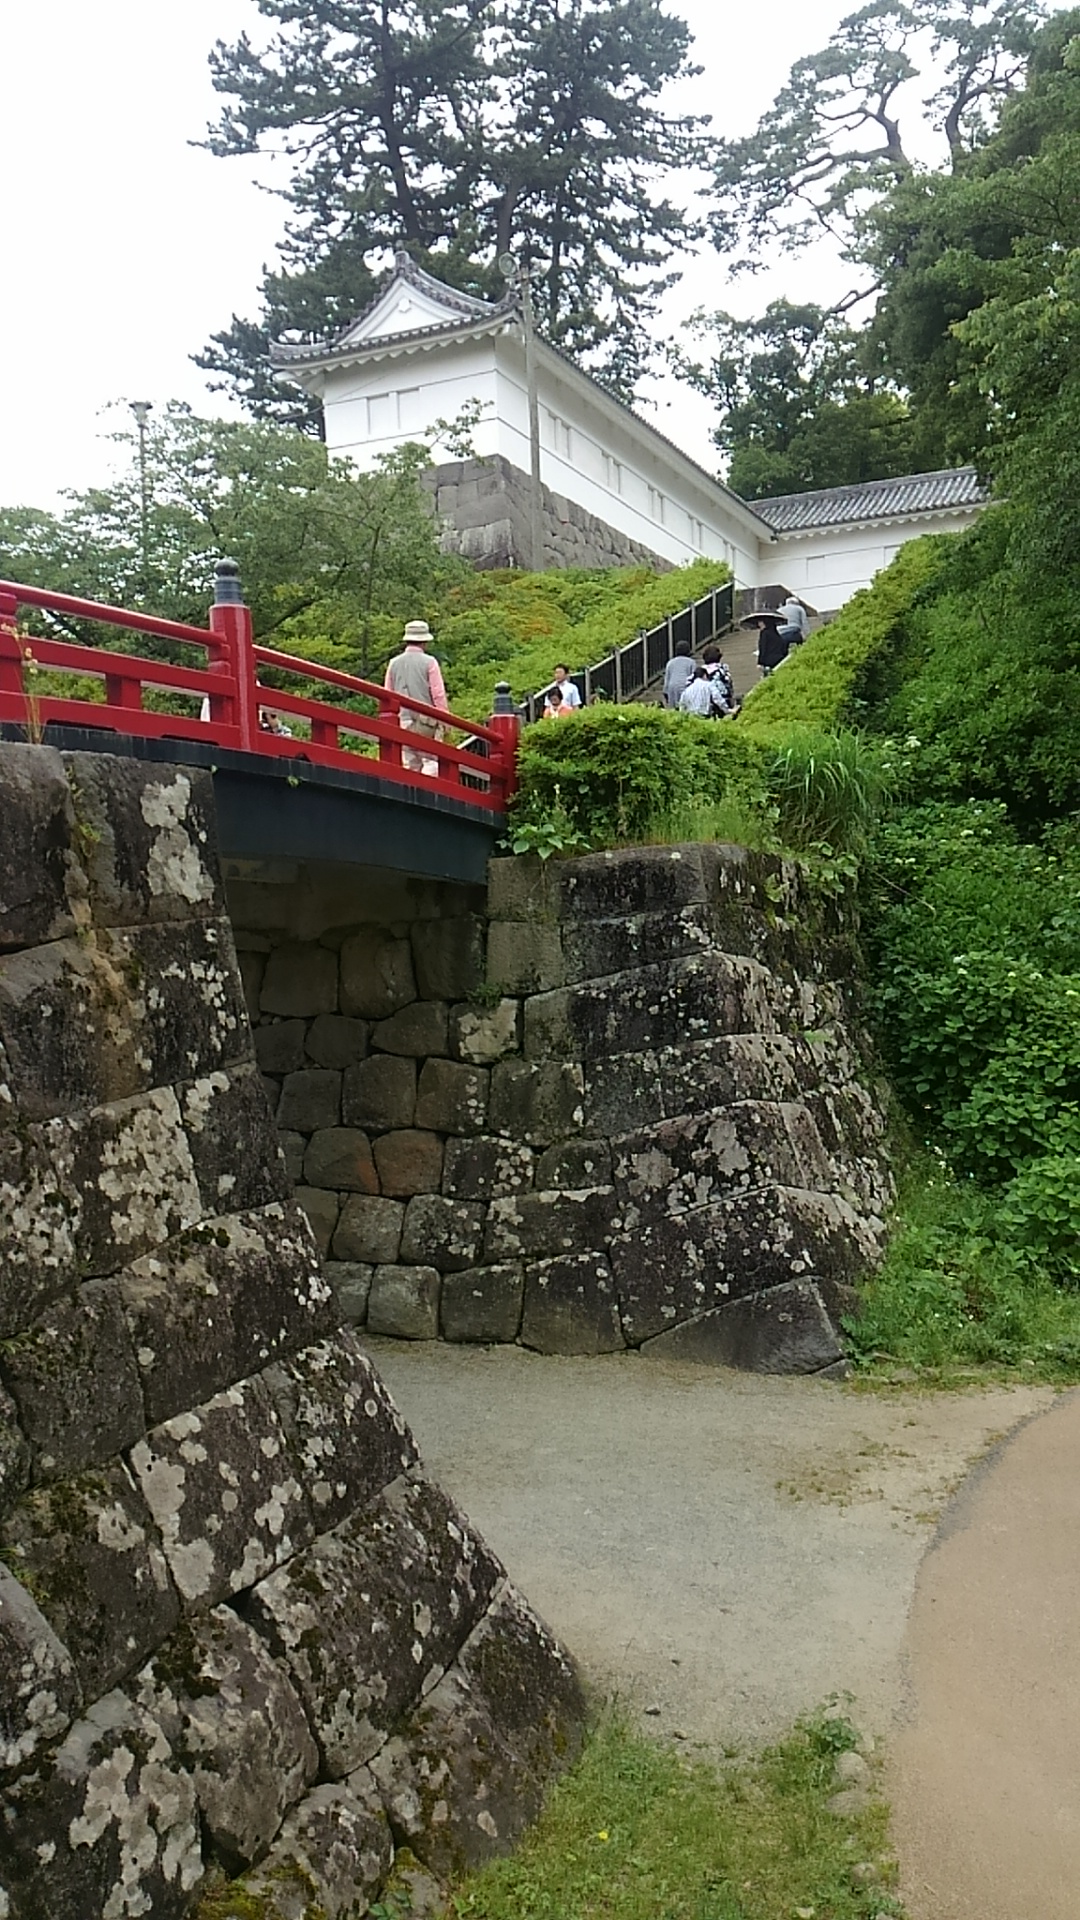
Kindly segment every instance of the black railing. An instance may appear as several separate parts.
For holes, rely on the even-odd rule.
[[[661,678],[680,640],[688,640],[695,651],[728,631],[733,626],[735,587],[730,581],[662,621],[597,662],[569,675],[586,706],[596,699],[618,702],[631,700]],[[523,721],[533,722],[541,716],[551,685],[526,697],[519,710]]]

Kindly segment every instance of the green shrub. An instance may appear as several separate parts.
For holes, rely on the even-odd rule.
[[[931,580],[943,563],[949,547],[941,537],[927,537],[907,543],[869,589],[857,593],[831,622],[816,631],[779,669],[753,689],[746,699],[737,725],[757,738],[780,744],[791,729],[828,730],[844,721],[876,656],[893,644],[917,590]]]
[[[1080,1286],[1080,1109],[1073,1108],[1067,1119],[1074,1141],[1071,1152],[1050,1154],[1031,1161],[1008,1186],[1001,1208],[1001,1222],[1012,1241],[1030,1255],[1034,1262],[1059,1283]]]
[[[558,821],[565,844],[590,848],[667,837],[673,811],[695,804],[738,803],[746,817],[760,809],[763,825],[767,811],[765,776],[769,753],[739,735],[728,723],[711,722],[649,706],[628,705],[593,709],[556,721],[542,721],[524,731],[519,762],[520,787],[512,811],[512,833],[526,827],[539,831],[545,822]]]

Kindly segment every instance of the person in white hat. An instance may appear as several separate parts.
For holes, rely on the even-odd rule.
[[[443,711],[449,711],[443,676],[437,660],[425,652],[433,637],[426,621],[410,621],[403,631],[403,650],[389,662],[384,683],[387,689]],[[401,727],[438,740],[442,738],[442,729],[436,719],[402,706],[398,716]],[[433,777],[438,775],[438,758],[409,747],[402,747],[402,758],[405,768]]]

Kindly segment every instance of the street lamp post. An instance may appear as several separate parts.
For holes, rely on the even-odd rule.
[[[540,440],[535,347],[535,331],[530,274],[527,267],[522,267],[513,254],[505,253],[499,257],[499,268],[504,277],[517,288],[520,296],[524,345],[530,451],[529,526],[530,562],[533,571],[544,571],[544,553]]]
[[[132,401],[130,407],[136,421],[138,433],[138,453],[140,496],[140,534],[142,589],[142,598],[144,606],[149,597],[150,570],[149,565],[149,499],[147,465],[147,425],[152,403],[145,401]]]

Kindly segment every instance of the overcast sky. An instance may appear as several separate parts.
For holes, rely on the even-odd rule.
[[[217,159],[194,147],[215,107],[206,60],[214,39],[267,31],[251,0],[7,0],[0,25],[0,51],[6,84],[0,123],[0,182],[5,283],[0,308],[4,400],[0,439],[0,504],[55,505],[59,489],[105,480],[114,454],[103,436],[126,421],[125,400],[183,398],[205,413],[227,411],[189,359],[234,314],[255,315],[260,269],[272,259],[286,209],[257,185],[255,162]],[[686,108],[711,112],[721,131],[749,132],[776,93],[794,59],[823,45],[852,0],[754,0],[754,4],[722,5],[719,0],[675,0],[696,36],[696,56],[706,73],[687,90]],[[671,306],[672,325],[701,304],[757,311],[767,295],[744,281],[728,289],[720,263],[710,256],[695,264]],[[667,389],[655,422],[710,466],[707,411],[695,397]],[[818,298],[834,291],[837,270],[811,255],[800,268],[800,292]]]

